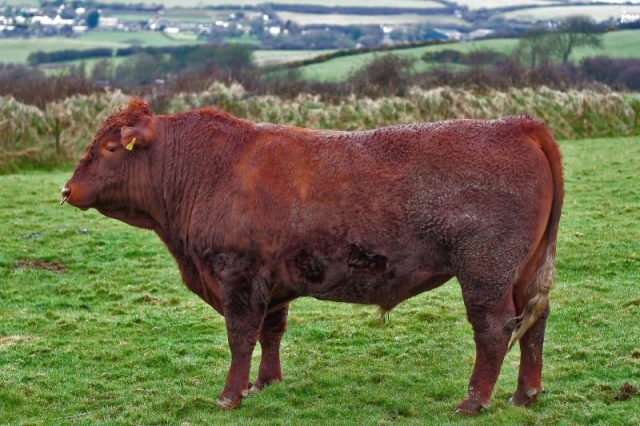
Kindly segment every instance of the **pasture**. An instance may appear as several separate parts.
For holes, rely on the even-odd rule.
[[[577,0],[510,0],[506,2],[503,0],[453,0],[454,3],[468,7],[470,10],[485,9],[495,9],[513,6],[518,6],[525,8],[528,6],[556,6],[565,5],[573,3],[583,3],[589,7],[588,3],[615,3],[619,4],[628,3],[640,3],[640,0]]]
[[[277,50],[255,50],[253,53],[253,58],[257,66],[266,66],[295,61],[309,59],[322,54],[330,53],[334,51],[330,49],[326,50]]]
[[[640,165],[640,137],[562,141],[566,179],[566,197],[559,239],[556,288],[551,293],[552,308],[545,347],[544,392],[538,404],[529,409],[512,407],[506,401],[516,386],[518,347],[509,352],[489,410],[472,420],[451,412],[465,392],[474,357],[471,329],[466,320],[458,284],[454,281],[396,307],[386,322],[379,322],[375,308],[302,299],[292,303],[288,332],[284,338],[282,356],[285,380],[244,401],[240,411],[218,412],[214,402],[223,384],[229,357],[223,319],[181,285],[177,269],[156,236],[89,212],[58,206],[60,185],[70,176],[70,170],[0,176],[0,302],[0,420],[10,424],[275,424],[386,424],[398,422],[415,424],[640,424],[640,226],[640,191],[637,181]],[[259,350],[254,355],[254,375]]]
[[[389,2],[385,0],[234,0],[213,0],[205,2],[201,0],[166,0],[161,3],[166,8],[183,7],[220,6],[232,5],[241,7],[244,6],[254,6],[267,3],[278,4],[296,4],[327,6],[376,7],[390,7]],[[403,8],[440,8],[444,6],[439,1],[421,0],[395,0],[392,7]],[[151,5],[156,5],[159,3],[154,0],[128,1],[114,0],[104,0],[103,4],[116,3],[133,3]]]
[[[415,71],[424,71],[435,64],[421,61],[421,56],[427,52],[434,52],[446,49],[456,50],[462,52],[470,52],[476,50],[493,50],[505,53],[512,52],[516,47],[519,40],[515,39],[491,39],[450,43],[406,49],[397,49],[389,51],[400,56],[408,57],[417,60],[414,67]],[[578,61],[586,57],[605,55],[617,58],[640,58],[640,43],[636,43],[640,36],[640,30],[625,30],[606,33],[602,36],[603,45],[602,49],[591,47],[577,47],[571,55],[571,61]],[[385,54],[386,52],[370,52],[340,57],[321,62],[303,66],[299,69],[307,79],[326,81],[338,81],[346,79],[350,74],[370,61],[377,55]]]
[[[29,54],[38,51],[43,51],[47,52],[68,49],[84,50],[103,47],[115,49],[133,46],[170,46],[200,43],[195,39],[178,39],[168,36],[161,32],[143,31],[133,33],[129,32],[103,31],[91,31],[74,38],[59,37],[25,38],[0,38],[0,50],[4,53],[0,57],[0,63],[26,64]]]
[[[346,79],[354,72],[366,64],[377,56],[383,55],[389,53],[397,54],[398,56],[410,58],[415,60],[414,67],[414,71],[424,71],[435,64],[429,64],[421,60],[422,55],[427,52],[436,52],[445,49],[451,49],[463,52],[485,49],[493,49],[499,51],[510,51],[515,47],[518,41],[517,39],[494,39],[490,40],[484,40],[465,42],[446,43],[428,46],[403,49],[393,49],[389,51],[379,52],[370,52],[340,57],[300,67],[301,72],[304,77],[311,80],[330,81],[340,81]]]
[[[573,6],[561,5],[559,6],[540,7],[527,9],[520,9],[513,11],[504,13],[498,16],[503,18],[521,21],[543,21],[551,19],[562,19],[570,16],[579,15],[583,15],[588,16],[599,22],[613,18],[617,18],[624,14],[640,14],[640,5],[587,5]]]
[[[440,15],[402,14],[382,14],[378,15],[374,14],[369,15],[349,14],[318,14],[280,11],[276,13],[280,19],[285,22],[290,20],[301,26],[314,25],[332,25],[337,26],[360,25],[389,25],[418,24],[442,27],[469,28],[470,24],[462,19],[451,15]]]

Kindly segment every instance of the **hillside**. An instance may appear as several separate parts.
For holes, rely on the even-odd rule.
[[[428,64],[421,60],[422,55],[427,52],[435,52],[445,49],[450,49],[462,52],[468,52],[476,50],[494,50],[499,52],[508,53],[512,51],[518,43],[518,39],[488,39],[485,40],[458,42],[405,49],[393,49],[382,52],[371,52],[340,57],[317,63],[303,66],[299,68],[307,79],[323,81],[338,81],[346,79],[350,74],[375,57],[383,53],[393,53],[401,56],[416,59],[415,71],[423,71],[435,64]],[[590,47],[584,48],[576,48],[571,57],[573,61],[578,61],[586,57],[605,55],[620,58],[640,58],[640,30],[623,30],[610,32],[603,35],[603,49],[598,49]]]

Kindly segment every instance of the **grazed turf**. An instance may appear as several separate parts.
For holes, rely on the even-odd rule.
[[[223,320],[180,283],[176,267],[155,236],[88,212],[57,206],[57,191],[69,172],[0,176],[0,424],[246,424],[248,420],[258,424],[389,424],[395,421],[416,424],[640,424],[640,402],[640,201],[640,138],[563,141],[567,191],[558,252],[558,277],[546,343],[545,392],[539,404],[529,409],[515,408],[505,403],[516,382],[518,348],[508,354],[491,408],[476,419],[460,418],[451,412],[464,393],[474,358],[471,330],[466,321],[458,285],[454,282],[406,302],[393,311],[386,323],[378,322],[374,308],[303,299],[294,302],[290,314],[290,328],[283,345],[284,382],[244,401],[241,410],[219,413],[213,403],[222,386],[229,358]]]

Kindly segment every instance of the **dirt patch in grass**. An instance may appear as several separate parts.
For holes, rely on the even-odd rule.
[[[635,395],[640,395],[640,388],[626,381],[619,389],[617,394],[615,398],[616,401],[625,401],[629,399]]]
[[[64,272],[66,268],[65,265],[59,262],[48,261],[35,259],[18,259],[16,263],[15,269],[22,269],[20,270],[30,269],[45,270],[55,272]]]
[[[10,336],[4,336],[0,337],[0,349],[1,349],[17,344],[24,343],[30,340],[30,338],[26,336],[12,335]]]

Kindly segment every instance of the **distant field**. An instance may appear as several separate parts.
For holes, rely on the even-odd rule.
[[[126,45],[157,46],[189,44],[194,44],[195,38],[187,40],[177,40],[173,35],[169,36],[161,32],[155,31],[126,32],[118,31],[91,31],[83,34],[78,37],[79,40],[83,40],[108,43],[118,43]]]
[[[565,3],[561,0],[512,0],[508,1],[502,0],[453,0],[454,3],[468,7],[471,10],[500,8],[510,6],[544,5],[557,4]]]
[[[586,57],[602,55],[624,58],[640,58],[640,43],[636,42],[640,39],[640,30],[626,30],[607,33],[603,35],[603,49],[598,49],[591,47],[579,48],[575,50],[572,56],[572,60],[577,61]],[[301,68],[303,74],[307,79],[327,81],[337,81],[347,78],[349,74],[368,62],[377,55],[385,54],[389,52],[371,52],[357,55],[347,56],[333,59],[320,63],[308,65]],[[415,70],[420,72],[431,66],[420,59],[425,52],[433,52],[445,49],[451,49],[463,52],[484,49],[490,49],[502,52],[511,52],[518,43],[518,39],[492,39],[467,42],[451,43],[407,49],[401,49],[390,51],[401,56],[417,59]]]
[[[0,0],[0,6],[37,6],[41,3],[37,0]]]
[[[387,52],[372,52],[332,59],[324,62],[305,66],[301,68],[304,77],[312,80],[333,81],[338,81],[347,78],[351,73],[367,63],[375,57],[389,53],[394,53],[400,56],[416,59],[415,70],[420,72],[426,69],[430,66],[419,59],[426,52],[433,52],[445,49],[452,49],[464,52],[482,49],[492,49],[500,51],[507,51],[513,48],[517,43],[517,39],[495,39],[469,42],[451,43],[429,46],[405,49],[400,49]]]
[[[254,53],[254,59],[257,65],[261,66],[278,64],[281,63],[295,61],[308,59],[326,53],[332,52],[335,50],[256,50]]]
[[[593,56],[603,55],[620,58],[640,58],[640,30],[626,30],[622,31],[615,31],[607,33],[603,37],[603,49],[596,49],[592,47],[583,47],[575,49],[572,55],[572,60],[580,60],[586,57]]]
[[[254,55],[255,63],[259,66],[264,66],[275,65],[288,62],[308,59],[326,53],[332,52],[334,50],[298,50],[294,51],[290,50],[255,50]],[[130,61],[134,59],[135,55],[131,56],[106,58],[93,58],[81,60],[76,60],[47,65],[45,67],[45,72],[50,75],[55,74],[64,73],[69,65],[80,65],[82,62],[86,67],[87,72],[90,72],[98,62],[107,59],[114,67],[126,61]]]
[[[366,15],[338,14],[319,14],[288,12],[278,12],[277,14],[280,19],[284,21],[290,20],[300,25],[314,25],[318,24],[335,25],[370,25],[393,24],[416,24],[420,23],[425,24],[441,26],[468,27],[470,24],[462,19],[451,15],[431,15],[409,14]]]
[[[492,9],[516,6],[543,5],[559,5],[575,3],[611,3],[615,4],[632,3],[640,3],[640,0],[453,0],[454,3],[468,7],[471,10],[484,9]]]
[[[22,39],[13,39],[0,38],[0,63],[25,63],[29,54],[36,51],[51,51],[67,49],[74,49],[83,50],[101,47],[114,48],[121,48],[131,46],[158,46],[200,43],[194,38],[187,38],[170,37],[158,32],[147,31],[139,32],[91,31],[81,35],[76,38],[54,37]]]
[[[631,6],[627,5],[623,6],[615,5],[596,5],[594,6],[568,6],[546,7],[523,9],[518,10],[501,14],[500,16],[506,19],[510,19],[522,21],[536,21],[552,19],[560,19],[574,15],[584,15],[592,17],[595,21],[604,21],[612,18],[616,18],[625,13],[640,14],[640,6]]]
[[[386,7],[409,8],[436,8],[443,7],[443,4],[435,1],[419,0],[395,0],[391,2],[387,0],[213,0],[209,1],[197,0],[166,0],[161,2],[157,0],[104,0],[100,2],[105,4],[114,3],[146,4],[150,5],[162,3],[166,8],[177,7],[218,6],[224,6],[228,5],[237,6],[253,6],[266,3],[277,4],[302,4],[328,6],[347,6],[370,7]]]
[[[101,47],[109,47],[113,48],[122,47],[126,47],[126,44],[102,40],[103,41],[96,41],[88,39],[73,39],[61,37],[48,37],[46,38],[16,39],[0,39],[0,51],[3,53],[0,56],[0,63],[26,63],[29,54],[36,51],[46,51],[46,52],[65,49],[74,49],[83,50]]]

